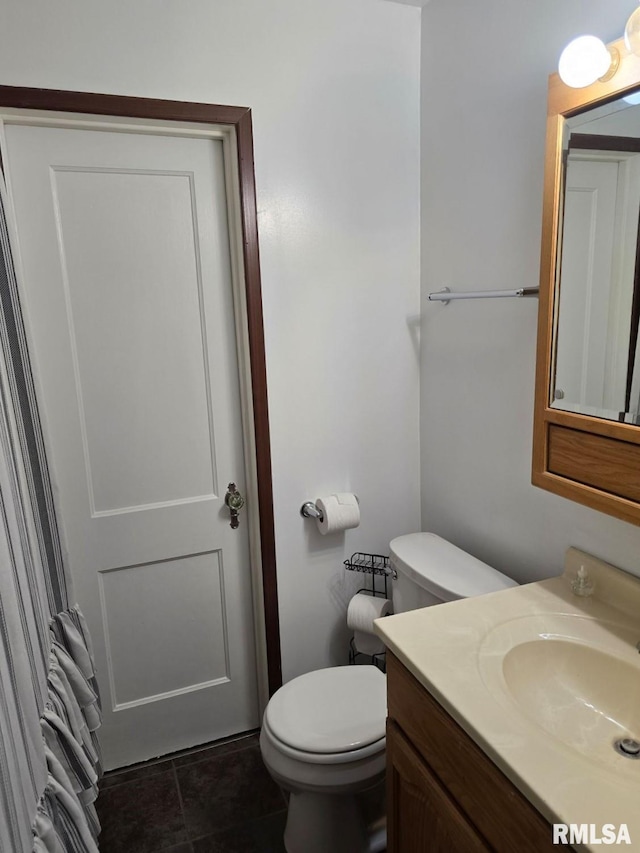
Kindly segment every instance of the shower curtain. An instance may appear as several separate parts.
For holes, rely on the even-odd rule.
[[[0,172],[0,850],[9,853],[96,853],[99,825],[94,806],[100,772],[100,755],[96,732],[100,724],[100,704],[89,634],[81,612],[70,604],[30,366],[21,317],[7,216],[6,189]]]

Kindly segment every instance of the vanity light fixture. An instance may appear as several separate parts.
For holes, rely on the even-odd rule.
[[[627,22],[625,27],[624,36],[625,46],[630,52],[640,56],[640,7],[631,14]]]
[[[559,76],[565,84],[573,88],[583,88],[592,84],[599,80],[605,81],[612,78],[619,65],[620,56],[616,48],[609,48],[597,37],[590,35],[582,35],[571,41],[564,49],[560,57],[558,69]]]
[[[565,84],[573,88],[583,88],[599,81],[606,82],[614,76],[620,64],[620,56],[617,49],[608,47],[599,38],[589,35],[582,35],[571,41],[565,48],[560,57],[558,69],[559,76]],[[629,52],[640,57],[640,7],[630,15],[625,25],[624,38],[625,46]]]

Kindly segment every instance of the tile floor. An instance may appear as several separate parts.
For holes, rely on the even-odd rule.
[[[281,791],[268,774],[261,760],[257,733],[245,736],[105,774],[100,786],[100,794],[96,804],[102,827],[100,853],[236,853],[286,853],[282,840],[286,815],[286,802]]]

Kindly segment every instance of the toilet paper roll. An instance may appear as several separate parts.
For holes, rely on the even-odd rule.
[[[316,505],[323,515],[323,520],[316,520],[319,531],[323,535],[357,527],[360,522],[360,513],[359,506],[356,496],[350,493],[340,493],[325,497],[316,499]]]
[[[378,636],[355,630],[354,633],[354,644],[356,651],[371,656],[382,653],[386,650],[384,644]]]
[[[384,598],[372,596],[360,591],[353,597],[349,603],[347,614],[347,624],[354,632],[354,643],[356,650],[368,655],[378,654],[384,651],[384,643],[374,632],[373,623],[375,619],[388,615],[391,611],[391,600]]]

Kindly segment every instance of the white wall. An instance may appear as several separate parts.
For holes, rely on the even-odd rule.
[[[462,0],[431,0],[422,15],[422,294],[447,286],[461,291],[538,285],[547,80],[565,44],[575,36],[590,32],[608,41],[621,37],[627,16],[638,6],[635,0]],[[423,529],[436,531],[522,582],[560,572],[565,549],[572,544],[640,575],[640,529],[536,488],[530,484],[537,299],[473,301],[425,306],[422,330],[422,379],[421,400]]]
[[[0,80],[2,84],[92,91],[250,106],[253,114],[271,428],[283,667],[285,680],[311,668],[346,661],[347,635],[344,622],[347,600],[362,578],[345,575],[341,560],[357,549],[386,552],[389,539],[419,525],[418,366],[416,318],[419,312],[419,91],[420,10],[378,0],[115,0],[99,4],[74,0],[3,2],[0,20]],[[363,520],[359,529],[325,540],[298,515],[302,501],[336,490],[353,490],[360,496]]]

